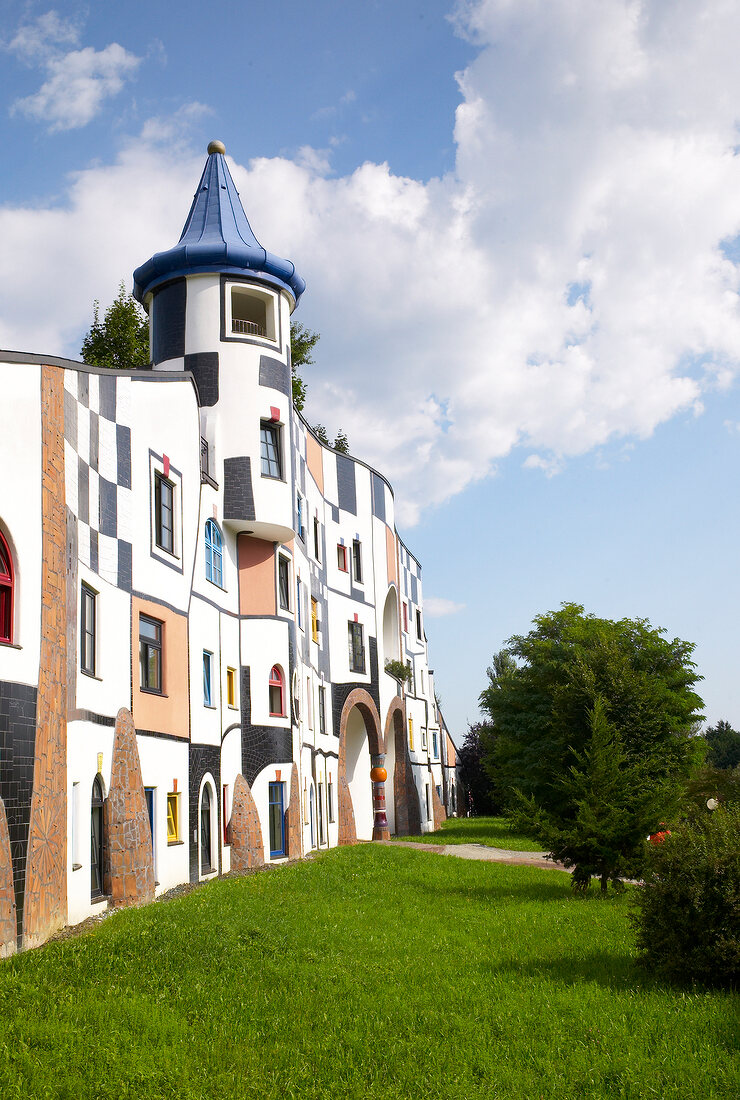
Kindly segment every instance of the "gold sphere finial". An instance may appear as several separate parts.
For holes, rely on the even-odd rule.
[[[209,144],[207,150],[209,154],[218,153],[225,154],[225,146],[222,141],[216,140],[212,140]]]

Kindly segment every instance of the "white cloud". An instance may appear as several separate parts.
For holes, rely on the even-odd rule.
[[[10,109],[12,114],[20,113],[46,123],[50,132],[68,130],[85,126],[101,111],[104,100],[120,92],[126,79],[133,75],[141,60],[118,44],[114,42],[99,52],[88,46],[48,60],[45,65],[48,77],[37,93],[17,100]]]
[[[440,597],[424,597],[424,612],[427,617],[437,618],[452,615],[460,612],[466,608],[464,604],[455,602],[449,599]]]
[[[79,40],[79,24],[74,20],[61,18],[56,11],[52,10],[31,21],[21,24],[12,39],[4,44],[4,48],[15,53],[25,63],[31,65],[47,60],[55,51],[58,46],[76,45]]]
[[[457,173],[426,183],[396,176],[386,164],[366,163],[343,179],[329,175],[330,152],[304,149],[295,161],[279,158],[231,165],[252,226],[266,248],[293,259],[309,286],[297,317],[323,335],[308,375],[308,418],[348,432],[352,451],[384,470],[393,483],[403,525],[486,475],[516,446],[528,466],[552,472],[569,456],[584,454],[612,439],[637,440],[680,411],[700,409],[704,391],[733,382],[740,362],[740,272],[720,245],[740,236],[740,157],[735,154],[740,83],[734,45],[740,38],[740,7],[720,0],[677,0],[666,6],[639,0],[473,0],[458,7],[455,25],[479,45],[478,57],[458,76],[461,98],[456,120]],[[150,128],[111,165],[88,168],[72,179],[65,206],[47,210],[0,209],[0,344],[74,355],[94,297],[113,295],[121,275],[178,237],[204,157],[184,152],[182,140]],[[59,289],[40,318],[35,299],[41,276]],[[32,272],[17,264],[18,255],[42,257]]]

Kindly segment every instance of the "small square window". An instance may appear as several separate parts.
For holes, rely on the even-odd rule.
[[[279,602],[281,609],[290,610],[290,568],[288,559],[281,555],[278,555],[278,580]]]
[[[362,624],[355,622],[348,622],[349,659],[350,670],[354,672],[365,673],[365,653]]]
[[[226,683],[227,705],[230,707],[236,707],[236,671],[234,668],[228,667],[226,677]]]
[[[180,796],[178,792],[170,792],[167,796],[167,840],[168,844],[180,842],[180,823],[179,800]]]
[[[162,694],[162,623],[140,614],[139,623],[140,686],[142,690]]]
[[[347,547],[341,544],[338,544],[337,549],[337,561],[339,570],[343,572],[348,572]]]
[[[80,661],[81,671],[94,676],[96,672],[96,598],[97,594],[87,585],[83,583],[81,587],[80,632],[80,642],[81,648]]]
[[[279,426],[269,421],[261,421],[260,429],[261,449],[261,476],[277,479],[282,479],[282,468],[280,444],[280,430]]]

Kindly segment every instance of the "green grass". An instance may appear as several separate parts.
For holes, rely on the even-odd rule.
[[[458,860],[404,848],[367,845],[333,851],[294,867],[209,884],[181,899],[111,916],[93,933],[0,963],[0,1095],[5,1100],[69,1100],[87,1097],[189,1100],[315,1098],[425,1100],[617,1097],[728,1098],[740,1095],[737,1000],[729,993],[667,989],[633,967],[627,897],[575,899],[562,872]]]
[[[395,839],[433,844],[463,844],[474,843],[499,848],[527,852],[543,851],[542,845],[532,838],[513,831],[504,817],[475,817],[473,818],[450,818],[442,823],[440,830],[419,836],[399,837]]]

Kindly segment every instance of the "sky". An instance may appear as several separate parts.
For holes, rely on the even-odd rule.
[[[719,0],[278,0],[224,0],[218,5],[129,0],[113,5],[0,0],[0,140],[4,152],[0,194],[0,347],[76,358],[97,298],[106,306],[139,263],[177,241],[212,138],[222,139],[251,227],[264,247],[293,261],[309,286],[294,317],[322,335],[306,378],[308,420],[348,434],[351,451],[383,471],[395,486],[398,530],[422,565],[430,657],[448,724],[458,743],[475,720],[490,658],[512,634],[526,632],[535,616],[570,600],[609,618],[640,617],[694,644],[707,720],[740,724],[737,467],[740,444],[740,65],[740,4]]]

